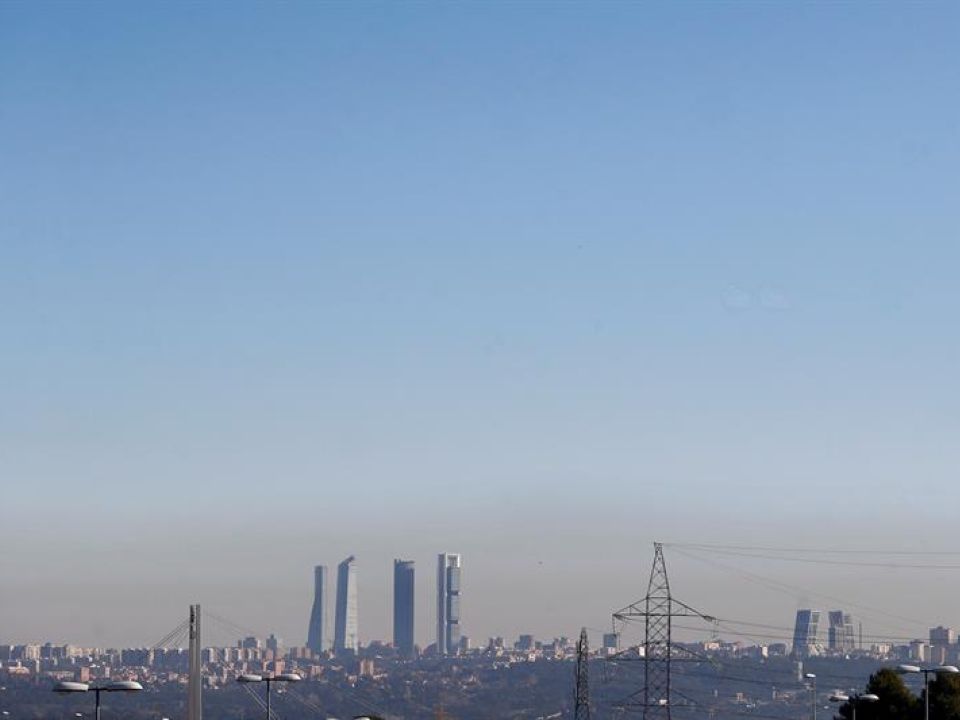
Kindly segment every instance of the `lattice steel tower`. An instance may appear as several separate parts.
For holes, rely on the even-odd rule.
[[[671,634],[673,617],[696,617],[712,622],[715,618],[704,614],[677,600],[672,598],[661,543],[654,543],[655,554],[646,597],[614,614],[614,621],[629,622],[643,618],[644,628],[644,687],[632,697],[641,696],[640,702],[630,702],[629,706],[641,708],[644,720],[671,720],[671,707],[673,703],[671,683],[671,662],[678,660],[699,660],[686,651],[680,657],[673,647]]]
[[[579,640],[576,645],[577,655],[574,706],[573,720],[590,720],[589,674],[588,667],[589,646],[586,628],[582,628]]]

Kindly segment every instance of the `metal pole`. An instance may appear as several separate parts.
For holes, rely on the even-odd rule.
[[[267,720],[270,720],[271,716],[271,696],[270,692],[271,686],[271,679],[265,679],[267,688],[267,702],[266,706],[267,714]]]
[[[925,720],[929,720],[929,684],[928,677],[930,670],[923,670],[924,677],[924,681],[925,711]]]
[[[98,688],[94,688],[95,694],[95,716],[96,720],[100,720],[101,715],[100,704],[100,698],[101,688],[97,687]]]
[[[817,720],[817,697],[816,686],[817,680],[815,676],[812,680],[812,720]]]

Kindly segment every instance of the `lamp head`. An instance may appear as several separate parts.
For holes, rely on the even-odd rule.
[[[108,684],[102,689],[108,692],[138,692],[143,690],[142,686],[139,682],[133,681],[116,681]]]
[[[89,685],[90,684],[70,681],[62,681],[55,684],[52,691],[59,693],[86,692],[90,690]]]

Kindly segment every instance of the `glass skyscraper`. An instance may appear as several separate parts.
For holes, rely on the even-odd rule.
[[[326,566],[319,565],[315,567],[314,576],[315,581],[314,586],[315,590],[308,631],[307,647],[317,654],[322,653],[327,649],[328,641],[326,630],[327,600],[327,570]]]
[[[393,642],[401,656],[408,658],[413,656],[414,648],[414,561],[394,559],[394,570]]]
[[[453,553],[441,553],[438,557],[437,620],[437,652],[441,655],[455,654],[459,649],[461,634],[460,618],[461,586],[461,555]]]
[[[357,579],[355,557],[351,555],[338,565],[336,598],[334,650],[341,654],[348,651],[356,652],[359,648],[358,627],[358,610]]]
[[[828,612],[829,627],[828,625],[828,647],[831,651],[842,652],[846,652],[853,651],[856,647],[853,624],[851,615],[842,611],[838,610]]]
[[[792,653],[796,658],[804,658],[818,653],[817,638],[820,612],[816,610],[802,609],[797,611],[794,634]]]

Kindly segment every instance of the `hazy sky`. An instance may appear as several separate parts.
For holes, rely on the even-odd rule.
[[[957,546],[960,312],[960,8],[956,4],[810,3],[56,3],[7,1],[0,8],[0,639],[136,645],[158,641],[197,601],[241,625],[305,641],[314,565],[358,555],[362,640],[389,637],[392,558],[417,561],[418,642],[432,641],[436,553],[461,552],[464,558],[464,631],[478,640],[527,631],[550,636],[609,626],[609,613],[644,594],[653,540],[823,547],[951,550]],[[833,568],[738,558],[726,560],[804,589],[777,595],[677,553],[671,559],[675,591],[709,613],[790,625],[795,608],[823,592],[915,618],[959,626],[960,572]]]

